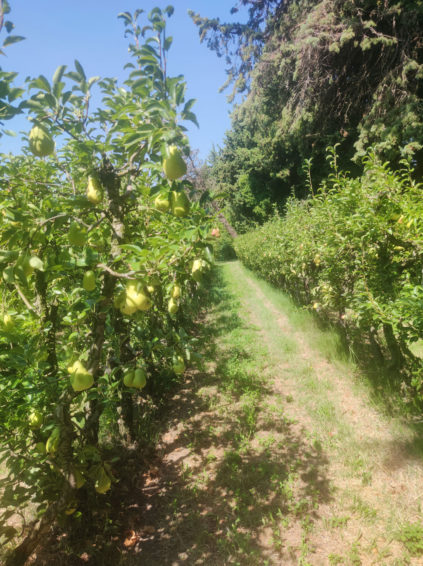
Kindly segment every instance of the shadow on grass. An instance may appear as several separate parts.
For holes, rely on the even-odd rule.
[[[208,323],[200,326],[205,358],[215,369],[207,373],[193,371],[174,393],[162,415],[164,433],[155,453],[138,451],[120,451],[121,460],[115,469],[121,479],[110,495],[98,496],[92,513],[88,499],[80,504],[81,518],[58,528],[34,562],[34,566],[77,566],[86,564],[100,566],[170,566],[184,564],[224,565],[229,564],[263,565],[268,549],[275,550],[271,525],[314,519],[318,514],[319,504],[330,501],[330,485],[327,476],[327,459],[320,446],[307,442],[304,429],[280,413],[274,415],[272,426],[262,422],[261,403],[271,392],[267,381],[242,368],[255,365],[248,344],[239,342],[222,350],[219,339],[231,333],[249,330],[234,308],[236,299],[226,291],[219,279],[209,293],[212,301]],[[288,549],[283,530],[278,531],[281,564]]]
[[[400,366],[392,360],[382,334],[377,335],[352,326],[345,327],[329,316],[324,316],[308,307],[291,293],[278,287],[262,278],[246,268],[242,267],[249,276],[262,286],[267,286],[270,293],[279,305],[288,315],[293,325],[311,336],[311,345],[321,352],[329,360],[343,363],[352,361],[361,375],[366,379],[372,399],[389,415],[408,414],[411,422],[414,416],[421,415],[422,403],[417,398],[411,387],[405,396],[405,385],[411,382],[411,367]],[[318,332],[313,334],[309,329],[314,326]],[[421,432],[421,428],[417,425],[416,432]]]
[[[387,458],[387,463],[391,462],[394,468],[406,467],[410,462],[423,462],[423,420],[421,416],[422,405],[413,392],[406,384],[410,382],[410,368],[397,368],[391,359],[381,335],[377,341],[374,335],[352,328],[345,329],[326,318],[313,311],[305,310],[303,305],[285,291],[258,277],[252,272],[243,267],[246,272],[262,286],[266,286],[275,300],[275,304],[288,315],[292,325],[308,335],[310,345],[330,361],[350,364],[350,373],[366,384],[369,397],[385,415],[399,417],[408,431],[390,444],[380,443],[373,449],[389,454],[393,451],[393,459]]]

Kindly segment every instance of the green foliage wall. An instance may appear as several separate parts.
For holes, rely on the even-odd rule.
[[[397,367],[407,367],[407,382],[421,401],[422,395],[423,363],[409,351],[413,344],[423,339],[423,287],[422,283],[423,249],[422,231],[423,215],[422,186],[413,181],[413,172],[407,167],[395,173],[372,154],[364,159],[364,175],[355,179],[338,171],[334,153],[332,163],[333,170],[328,180],[321,185],[316,195],[305,200],[289,199],[284,218],[276,217],[259,229],[237,238],[234,243],[237,255],[246,266],[277,286],[287,290],[299,303],[307,305],[321,316],[337,324],[343,331],[348,341],[353,342],[359,337],[377,345],[380,352],[389,351],[392,364]]]

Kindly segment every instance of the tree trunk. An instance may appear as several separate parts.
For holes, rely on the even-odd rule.
[[[395,337],[392,326],[389,324],[383,324],[383,330],[387,346],[389,351],[391,355],[391,363],[394,368],[398,368],[402,366],[404,362],[404,357],[400,347]]]
[[[238,235],[238,233],[236,231],[230,224],[224,216],[223,214],[219,214],[218,218],[219,220],[224,226],[232,238],[236,238]]]

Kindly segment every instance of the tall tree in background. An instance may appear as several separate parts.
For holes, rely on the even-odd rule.
[[[230,97],[231,101],[237,92],[244,92],[249,89],[252,70],[261,57],[263,47],[274,31],[273,24],[278,21],[281,16],[285,4],[284,0],[241,0],[229,11],[233,14],[237,13],[241,7],[248,6],[248,23],[222,23],[219,18],[213,19],[204,18],[192,11],[188,11],[194,22],[199,28],[201,41],[206,40],[208,47],[216,52],[219,57],[225,57],[227,66],[227,80],[221,90],[233,83],[233,91]]]
[[[301,197],[307,193],[309,169],[303,165],[312,158],[311,177],[316,184],[327,175],[326,146],[341,143],[340,157],[342,165],[356,173],[360,172],[360,158],[370,145],[395,167],[403,156],[411,156],[416,166],[416,174],[422,176],[423,169],[423,1],[401,0],[394,3],[384,0],[307,0],[263,1],[243,0],[231,11],[247,6],[249,16],[246,24],[228,24],[191,15],[199,28],[201,38],[220,55],[226,55],[228,83],[233,82],[235,92],[247,93],[243,102],[234,110],[232,131],[228,135],[216,167],[221,187],[229,193],[235,223],[243,230],[267,217],[273,202],[281,204],[291,192]]]

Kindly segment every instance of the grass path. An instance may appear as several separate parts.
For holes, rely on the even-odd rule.
[[[371,403],[371,391],[357,376],[356,368],[340,356],[336,336],[317,329],[311,316],[294,308],[288,299],[244,270],[238,262],[222,265],[222,280],[212,292],[213,305],[207,317],[203,339],[206,360],[205,371],[193,373],[171,402],[165,428],[159,439],[156,463],[143,478],[139,511],[145,526],[135,534],[133,550],[122,556],[122,565],[172,566],[202,564],[213,566],[233,565],[392,565],[423,564],[423,529],[421,510],[423,491],[423,463],[416,431],[397,420],[384,416],[382,409]]]

